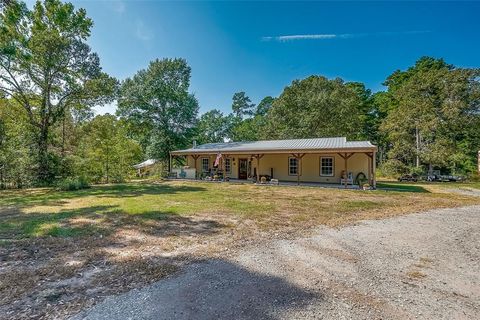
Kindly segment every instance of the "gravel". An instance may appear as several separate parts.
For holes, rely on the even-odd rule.
[[[474,319],[480,314],[480,223],[480,205],[460,208],[436,210],[389,219],[364,222],[339,229],[319,228],[311,236],[292,240],[274,240],[249,246],[231,257],[200,262],[189,265],[182,272],[144,288],[109,298],[74,317],[75,319],[359,319]]]

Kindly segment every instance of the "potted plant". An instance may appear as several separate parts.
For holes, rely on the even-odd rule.
[[[267,180],[268,179],[264,176],[261,176],[260,181],[261,184],[266,184]]]
[[[371,187],[368,183],[364,183],[366,184],[363,184],[362,189],[365,190],[370,190],[371,188]]]

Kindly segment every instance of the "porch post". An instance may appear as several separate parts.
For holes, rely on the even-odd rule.
[[[260,158],[258,154],[257,156],[257,168],[256,172],[257,174],[256,179],[256,183],[259,183],[260,178],[259,180],[260,163]]]
[[[376,189],[376,151],[373,152],[372,160],[373,166],[372,164],[373,174],[373,189]]]
[[[297,161],[297,185],[299,185],[299,180],[301,167],[301,163],[302,159],[305,155],[306,154],[292,154],[292,155]]]
[[[260,177],[259,173],[260,169],[260,159],[265,155],[263,154],[255,154],[251,156],[254,157],[255,157],[257,161],[256,172],[256,182],[259,183]]]
[[[199,155],[191,155],[194,160],[195,174],[195,180],[197,180],[198,173],[197,170],[197,160],[199,157]]]
[[[354,154],[353,152],[349,154],[347,153],[343,153],[345,154],[338,153],[338,155],[344,159],[344,173],[345,171],[344,180],[344,185],[345,189],[347,189],[348,183],[348,164],[347,166],[348,159]]]
[[[301,161],[299,157],[297,156],[296,155],[297,163],[297,185],[299,185],[300,169],[300,161]]]
[[[170,152],[169,163],[169,175],[172,171],[172,155]]]
[[[373,188],[373,179],[374,181],[373,174],[374,170],[373,166],[374,160],[373,151],[372,153],[368,152],[365,152],[365,154],[368,158],[368,179],[369,183]]]
[[[226,155],[222,154],[222,159],[221,157],[222,165],[223,177],[223,181],[226,181],[226,167],[225,163]]]

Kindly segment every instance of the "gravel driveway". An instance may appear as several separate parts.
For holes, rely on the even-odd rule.
[[[139,290],[134,290],[122,295],[110,298],[75,317],[75,319],[378,319],[475,319],[480,313],[480,206],[438,210],[384,220],[368,221],[340,229],[319,228],[313,236],[292,240],[276,240],[247,248],[232,258],[221,260],[210,260],[189,265],[181,273]]]

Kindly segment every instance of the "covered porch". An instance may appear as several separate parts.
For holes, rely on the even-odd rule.
[[[178,178],[203,179],[232,180],[239,182],[244,181],[257,182],[274,180],[283,184],[341,186],[345,188],[351,188],[358,185],[361,179],[372,187],[376,188],[375,165],[375,150],[354,150],[343,152],[311,152],[241,153],[223,152],[171,154],[171,168]],[[180,167],[175,168],[175,163],[182,163]]]

